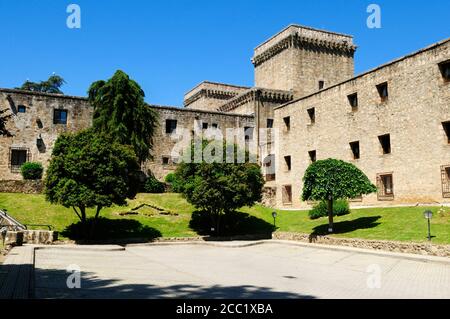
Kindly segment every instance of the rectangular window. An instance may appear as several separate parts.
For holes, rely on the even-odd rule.
[[[167,121],[166,119],[166,134],[171,134],[176,132],[177,124],[177,120],[168,119]]]
[[[253,127],[244,127],[245,135],[245,140],[253,140]]]
[[[203,130],[207,130],[208,128],[208,123],[207,122],[203,122],[202,124],[202,128]]]
[[[286,130],[289,131],[290,129],[290,117],[287,117],[283,118],[283,120],[285,124]]]
[[[10,159],[9,163],[10,163],[11,172],[16,173],[20,172],[20,169],[23,164],[29,161],[30,153],[28,149],[22,148],[11,148],[10,151]]]
[[[381,84],[380,84],[376,86],[380,97],[382,102],[387,100],[389,95],[388,90],[388,83],[386,82]]]
[[[309,118],[310,118],[310,124],[314,124],[315,122],[315,108],[311,108],[307,110]]]
[[[267,128],[273,128],[274,120],[272,119],[267,119]]]
[[[26,113],[26,106],[23,105],[19,105],[18,108],[18,113]]]
[[[353,159],[359,159],[360,157],[360,148],[359,141],[355,141],[350,143],[350,147],[352,151],[353,155]]]
[[[450,60],[448,61],[446,61],[439,64],[439,67],[442,75],[445,81],[450,81]]]
[[[378,196],[378,200],[393,200],[394,198],[393,177],[392,173],[386,173],[384,174],[378,174],[377,179]]]
[[[291,171],[291,156],[285,156],[284,159],[285,159],[286,169],[289,171]]]
[[[218,128],[218,124],[216,123],[212,123],[212,128],[217,129]]]
[[[390,154],[391,152],[391,145],[390,136],[391,135],[387,134],[378,137],[380,144],[381,145],[383,154]]]
[[[448,166],[442,166],[441,170],[442,182],[442,187],[443,197],[446,198],[450,198],[450,165]]]
[[[165,165],[169,165],[170,161],[170,158],[167,156],[163,156],[162,159],[162,164]]]
[[[446,122],[444,122],[442,123],[444,131],[446,135],[448,144],[450,144],[450,121]]]
[[[67,123],[67,110],[55,109],[54,110],[54,118],[53,123],[55,124],[59,124],[66,125]]]
[[[319,82],[319,90],[322,90],[324,88],[325,84],[326,83],[322,80],[320,81]]]
[[[314,150],[312,151],[307,152],[309,153],[310,160],[312,164],[313,163],[317,161],[316,152],[316,150]]]
[[[288,205],[292,204],[292,186],[290,185],[284,185],[282,189],[282,201],[284,205]]]
[[[352,111],[356,111],[358,108],[358,97],[357,93],[353,93],[355,94],[348,95],[348,100],[350,105],[352,109]]]

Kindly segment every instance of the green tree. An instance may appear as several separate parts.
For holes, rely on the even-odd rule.
[[[222,147],[224,158],[227,152],[234,152],[234,163],[226,163],[223,158],[216,162],[208,163],[205,160],[200,163],[194,163],[193,159],[195,145],[190,146],[191,161],[184,161],[179,164],[175,173],[175,178],[184,182],[181,191],[186,200],[198,209],[209,214],[215,228],[216,234],[220,234],[220,220],[222,215],[233,212],[238,209],[244,206],[252,206],[262,198],[262,188],[264,184],[264,180],[261,171],[260,166],[254,163],[250,163],[248,153],[246,153],[246,159],[244,163],[237,163],[238,146],[234,145],[227,147],[225,143],[219,142],[210,142],[202,141],[203,151],[213,143],[217,143],[218,150]]]
[[[93,83],[89,89],[88,95],[90,103],[94,108],[94,115],[93,126],[96,131],[112,134],[121,144],[132,145],[140,164],[150,157],[150,152],[152,148],[154,131],[157,124],[157,113],[149,106],[145,103],[144,99],[145,95],[141,87],[126,74],[120,70],[115,73],[113,77],[107,81],[98,81]]]
[[[98,218],[102,208],[117,205],[126,205],[126,199],[134,197],[137,191],[136,173],[139,168],[135,155],[131,147],[120,144],[107,135],[99,135],[91,129],[74,134],[66,134],[60,135],[55,143],[45,180],[45,191],[46,199],[54,204],[60,204],[66,207],[72,207],[82,224],[86,224],[86,208],[96,208],[94,223]]]
[[[21,167],[21,173],[24,179],[27,180],[40,180],[42,177],[44,169],[43,168],[42,164],[38,162],[25,162]]]
[[[377,188],[371,183],[366,175],[354,165],[340,160],[332,159],[328,159],[315,162],[309,166],[305,173],[303,180],[304,184],[302,198],[305,201],[309,200],[316,201],[326,200],[328,204],[329,232],[333,232],[333,201],[339,199],[352,199],[360,196],[364,194],[368,194],[376,192]]]
[[[27,80],[21,87],[17,88],[18,89],[37,92],[52,93],[63,94],[63,92],[59,89],[66,83],[63,78],[57,75],[53,75],[48,78],[48,80],[39,82],[32,82]]]
[[[10,114],[4,114],[8,111],[6,110],[0,110],[0,136],[8,136],[8,137],[12,136],[10,132],[7,130],[6,125],[6,124],[8,120],[12,115]]]

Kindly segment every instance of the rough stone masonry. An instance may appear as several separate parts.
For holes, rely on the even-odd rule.
[[[154,141],[153,160],[145,164],[160,180],[175,168],[176,156],[172,150],[177,143],[176,131],[183,129],[189,132],[215,127],[223,132],[228,128],[253,129],[254,133],[251,137],[257,145],[259,160],[266,178],[265,201],[268,205],[281,208],[307,208],[311,203],[301,202],[302,178],[310,162],[331,157],[351,162],[361,169],[378,187],[378,193],[356,199],[352,204],[380,206],[404,204],[450,204],[450,38],[357,76],[354,75],[354,54],[356,50],[352,36],[295,25],[291,25],[255,48],[252,61],[255,71],[255,87],[249,87],[204,81],[185,94],[184,108],[149,105],[160,114],[159,124]],[[0,137],[0,181],[20,180],[19,168],[25,161],[38,161],[47,166],[54,142],[60,133],[84,129],[91,125],[92,109],[85,98],[52,94],[45,94],[0,88],[0,109],[9,109],[13,116],[7,125],[14,137]]]

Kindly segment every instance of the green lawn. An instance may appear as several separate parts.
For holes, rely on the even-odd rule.
[[[343,237],[421,242],[426,240],[427,232],[427,225],[423,215],[424,207],[403,207],[401,208],[384,208],[354,209],[351,214],[335,218],[336,237]],[[135,200],[130,201],[128,207],[115,207],[104,209],[101,215],[117,222],[128,222],[141,225],[158,231],[163,237],[177,237],[198,236],[197,232],[190,228],[190,220],[195,209],[177,194],[139,194]],[[51,224],[57,230],[62,231],[69,225],[78,221],[74,212],[61,206],[51,205],[45,201],[43,195],[10,194],[0,193],[0,209],[6,208],[10,214],[25,224]],[[296,232],[309,234],[315,231],[321,233],[326,232],[327,218],[310,221],[306,211],[278,211],[276,225],[278,231]],[[273,222],[271,209],[260,206],[256,206],[252,208],[243,208],[240,212],[250,214],[245,218],[246,222],[242,229],[256,232],[260,229],[268,230]],[[439,207],[433,207],[432,232],[433,242],[450,244],[450,208],[445,208],[438,214]],[[121,216],[120,213],[128,212],[143,204],[147,204],[155,207],[164,208],[171,215],[163,215],[153,208],[145,206],[138,210],[139,215],[129,215]],[[88,212],[93,216],[93,211]]]

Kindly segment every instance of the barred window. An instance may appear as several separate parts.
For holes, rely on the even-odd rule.
[[[54,114],[53,123],[55,124],[59,124],[66,125],[67,123],[67,114],[68,114],[67,110],[55,109],[54,110]]]
[[[21,166],[25,163],[30,161],[30,155],[29,149],[25,148],[10,148],[10,156],[9,165],[12,173],[19,173],[20,171]]]

